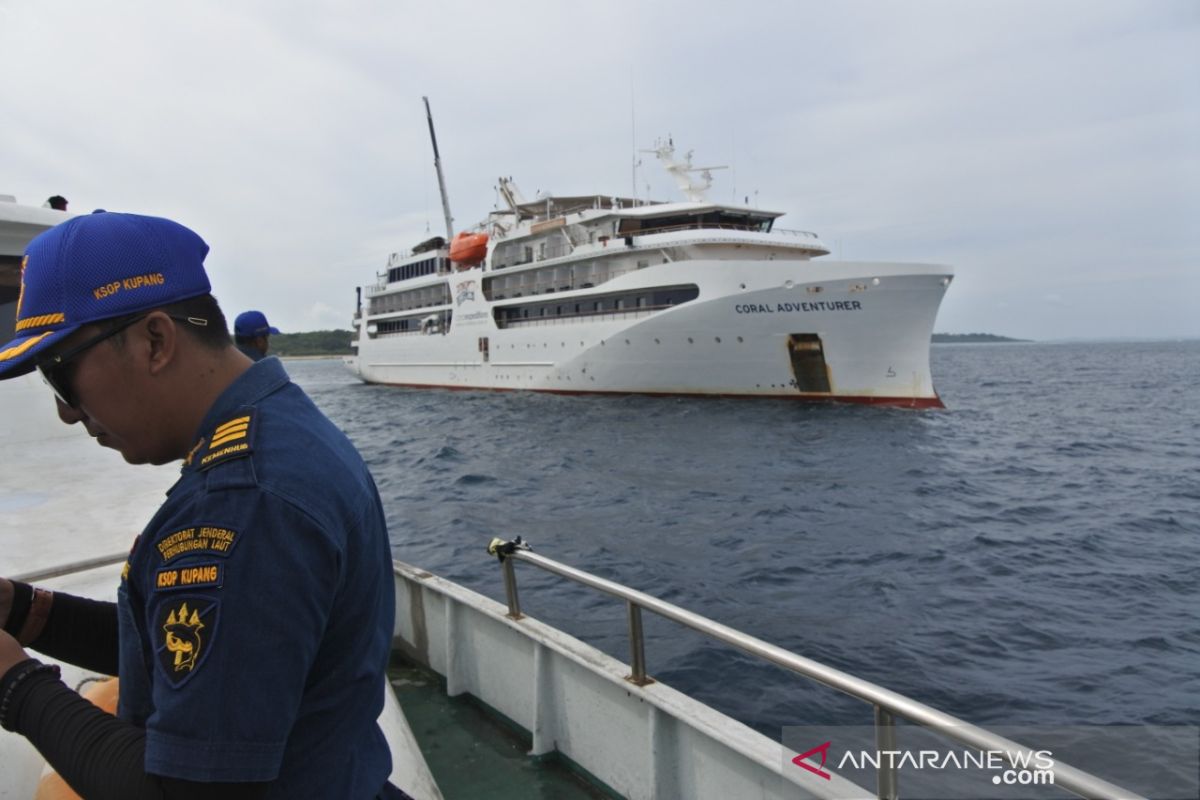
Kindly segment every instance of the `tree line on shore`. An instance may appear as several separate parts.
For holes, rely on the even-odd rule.
[[[350,344],[354,334],[349,330],[322,330],[297,333],[284,333],[272,335],[270,339],[270,354],[280,356],[336,356],[353,354]]]

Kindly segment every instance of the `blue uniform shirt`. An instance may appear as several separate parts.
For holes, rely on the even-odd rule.
[[[347,439],[289,379],[278,359],[258,361],[221,395],[203,422],[197,443],[163,506],[136,542],[119,589],[121,717],[146,728],[146,770],[151,773],[199,781],[274,781],[269,797],[374,798],[390,773],[390,753],[376,721],[381,710],[394,613],[390,550],[380,498],[364,462]]]
[[[237,344],[237,349],[252,360],[257,362],[263,359],[265,355],[262,351],[252,345],[246,344]]]

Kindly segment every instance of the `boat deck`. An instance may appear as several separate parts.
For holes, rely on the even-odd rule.
[[[447,697],[444,677],[395,655],[389,677],[423,756],[445,800],[472,800],[485,797],[494,800],[610,800],[618,796],[572,767],[554,753],[540,758],[528,755],[533,743],[529,734],[514,723],[506,724],[499,715],[469,696]]]

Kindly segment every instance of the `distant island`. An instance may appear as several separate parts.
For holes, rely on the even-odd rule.
[[[270,354],[285,357],[314,356],[339,356],[352,354],[350,343],[354,334],[349,330],[325,330],[297,333],[284,333],[272,335],[270,339]]]
[[[1027,342],[1031,340],[1013,338],[985,333],[950,334],[944,333],[932,333],[932,343],[1004,343]]]

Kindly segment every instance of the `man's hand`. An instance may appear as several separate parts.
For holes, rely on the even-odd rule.
[[[31,657],[18,642],[15,638],[0,629],[0,676],[4,675],[11,667]]]

